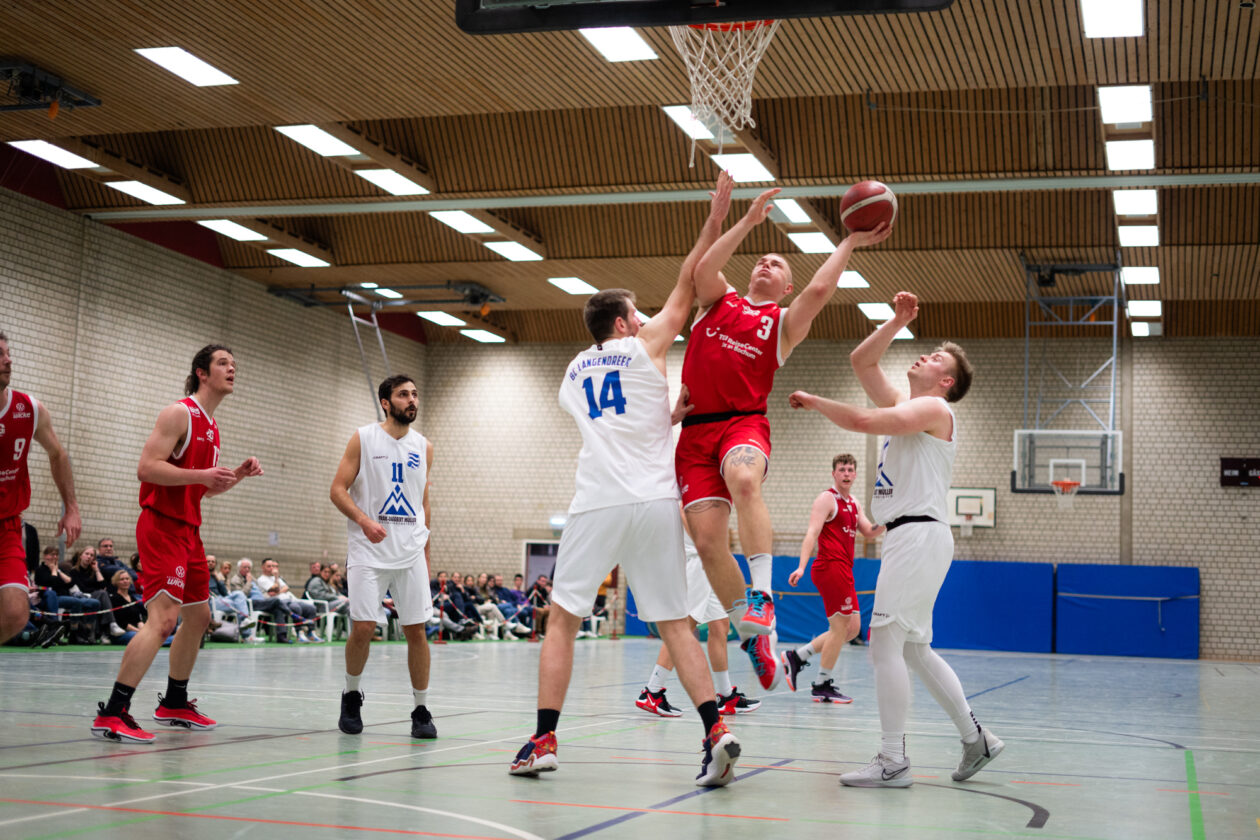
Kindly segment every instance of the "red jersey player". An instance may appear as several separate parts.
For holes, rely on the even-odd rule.
[[[136,528],[137,544],[143,563],[140,582],[150,618],[128,644],[109,700],[102,704],[91,728],[94,735],[111,740],[149,743],[155,736],[139,727],[129,712],[131,697],[167,636],[176,631],[170,650],[168,687],[152,717],[160,724],[201,730],[214,728],[217,723],[199,712],[187,696],[187,684],[209,619],[209,574],[204,550],[199,535],[201,498],[226,492],[246,477],[263,475],[257,458],[250,457],[234,470],[219,466],[220,438],[213,414],[222,400],[234,390],[235,364],[231,351],[222,345],[208,345],[196,353],[185,386],[186,398],[163,408],[142,451],[138,468],[141,512]]]
[[[774,689],[780,673],[773,641],[774,620],[771,587],[772,526],[760,487],[769,469],[770,437],[765,411],[776,371],[809,332],[812,322],[829,300],[854,248],[880,243],[892,232],[888,223],[868,232],[854,232],[845,238],[786,309],[778,302],[793,289],[791,269],[783,256],[773,253],[762,256],[753,269],[747,295],[741,298],[720,272],[745,237],[769,215],[769,200],[780,191],[772,188],[756,198],[747,213],[707,250],[694,272],[699,311],[688,341],[681,378],[695,409],[685,418],[676,453],[676,472],[691,531],[711,584],[741,638],[764,690]],[[728,524],[731,505],[736,509],[740,543],[748,559],[752,586],[745,600],[744,581],[729,547]]]
[[[835,689],[832,673],[842,646],[859,634],[861,622],[853,575],[855,536],[859,532],[869,539],[884,532],[884,526],[874,526],[864,515],[859,501],[849,494],[856,476],[856,459],[850,454],[840,454],[832,460],[833,487],[820,493],[813,503],[806,535],[802,543],[798,568],[789,576],[789,585],[795,587],[803,575],[816,543],[818,549],[810,577],[821,597],[830,629],[796,650],[785,651],[782,655],[785,677],[791,690],[796,691],[797,676],[814,653],[821,651],[819,678],[812,685],[812,696],[816,702],[848,703],[852,700]]]
[[[27,623],[30,608],[26,555],[22,542],[22,513],[29,505],[31,494],[27,461],[31,440],[37,441],[48,455],[52,476],[63,502],[64,512],[58,524],[57,534],[65,533],[68,546],[76,541],[81,531],[81,520],[75,495],[70,460],[53,429],[51,416],[39,401],[29,395],[10,388],[12,366],[7,336],[0,331],[0,645],[23,629]]]

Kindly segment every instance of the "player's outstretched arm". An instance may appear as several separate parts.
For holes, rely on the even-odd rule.
[[[807,337],[814,320],[835,292],[840,275],[845,269],[853,250],[858,247],[867,247],[883,241],[891,234],[892,226],[886,222],[871,231],[850,233],[837,247],[815,274],[808,285],[797,295],[783,315],[783,353],[788,353]]]
[[[682,329],[695,301],[694,271],[701,257],[708,251],[721,235],[721,228],[729,211],[733,179],[726,171],[720,173],[711,198],[710,211],[694,245],[682,264],[676,284],[662,310],[640,329],[639,336],[648,348],[654,359],[659,357],[662,365],[665,352]]]
[[[815,410],[837,425],[848,430],[866,434],[897,436],[925,432],[947,439],[952,428],[952,415],[943,402],[935,397],[921,397],[910,399],[888,408],[872,408],[855,406],[830,400],[798,390],[788,397],[791,408]]]
[[[879,366],[880,359],[900,330],[914,320],[918,313],[918,301],[915,295],[902,291],[894,296],[894,317],[881,325],[858,346],[850,355],[851,366],[869,398],[879,407],[891,407],[904,400],[906,396],[893,386]]]
[[[710,306],[726,294],[727,283],[721,272],[739,245],[753,229],[767,217],[771,209],[769,201],[780,192],[780,188],[773,188],[762,193],[753,201],[747,212],[706,251],[698,263],[694,274],[697,302],[702,308]]]
[[[64,512],[58,523],[57,534],[65,533],[68,545],[74,543],[81,533],[81,518],[76,496],[70,459],[68,453],[61,444],[53,428],[51,416],[45,407],[36,400],[36,407],[38,418],[33,436],[45,451],[49,459],[52,477],[63,502]]]
[[[430,557],[430,550],[432,527],[430,500],[430,490],[432,482],[432,468],[434,457],[434,447],[432,441],[426,439],[426,481],[422,501],[422,508],[425,519],[425,524],[429,531],[424,548],[426,568],[431,568]]]
[[[378,543],[386,537],[385,527],[373,520],[356,505],[349,495],[349,489],[358,476],[361,451],[361,445],[357,429],[353,434],[340,461],[330,489],[330,500],[341,513],[359,526],[370,542]]]
[[[188,428],[188,409],[181,403],[172,403],[160,412],[154,427],[142,450],[137,470],[137,478],[141,481],[163,486],[202,485],[209,491],[222,492],[233,485],[237,479],[233,470],[218,465],[207,469],[185,469],[170,463],[169,459],[180,443]]]
[[[805,536],[801,545],[798,568],[789,577],[789,584],[794,588],[798,584],[809,564],[810,559],[814,552],[818,538],[825,523],[834,508],[834,503],[830,493],[823,491],[814,501],[811,507],[810,518]]]

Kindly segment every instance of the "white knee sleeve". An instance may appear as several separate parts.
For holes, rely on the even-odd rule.
[[[929,645],[920,643],[906,643],[904,650],[905,661],[923,682],[939,705],[947,712],[958,729],[961,736],[965,738],[977,732],[977,725],[956,673]]]

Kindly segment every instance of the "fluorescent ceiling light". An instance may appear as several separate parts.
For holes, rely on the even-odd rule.
[[[550,526],[554,529],[562,529],[565,525],[567,521],[567,517],[562,514],[560,515],[554,515],[550,517],[549,522]]]
[[[267,239],[266,235],[257,232],[230,220],[221,219],[217,220],[198,220],[198,224],[223,235],[238,241],[263,241]]]
[[[1158,226],[1152,225],[1143,225],[1135,226],[1122,224],[1119,228],[1119,242],[1122,247],[1151,247],[1159,245],[1159,233]]]
[[[1125,267],[1121,268],[1121,276],[1122,282],[1126,285],[1139,285],[1158,284],[1160,280],[1158,267],[1150,266],[1152,267]]]
[[[361,282],[359,287],[366,289],[376,289],[378,286],[378,284],[374,282]]]
[[[663,110],[684,132],[690,138],[696,140],[711,140],[716,138],[711,130],[701,122],[695,118],[689,106],[683,105],[664,106]]]
[[[311,255],[297,249],[287,248],[280,249],[268,249],[267,253],[302,267],[328,267],[330,263]]]
[[[675,336],[674,343],[677,343],[685,341],[685,337],[680,334],[680,335]]]
[[[1154,140],[1139,140],[1106,141],[1106,154],[1108,170],[1138,170],[1155,168],[1155,157]]]
[[[1139,190],[1113,190],[1113,196],[1116,215],[1128,215],[1147,216],[1156,215],[1158,211],[1157,191],[1153,189],[1143,189]]]
[[[154,205],[167,205],[184,204],[185,201],[169,194],[138,181],[111,181],[105,182],[106,186]]]
[[[507,340],[503,337],[488,331],[479,329],[464,329],[459,332],[466,337],[481,343],[503,343]]]
[[[301,125],[277,126],[275,130],[322,156],[326,157],[355,155],[360,154],[358,150],[314,125],[308,124]]]
[[[636,308],[635,311],[636,316],[638,317],[641,323],[646,324],[651,320],[651,316],[644,313]]]
[[[27,153],[67,169],[73,169],[96,168],[98,165],[92,161],[72,153],[52,144],[42,140],[31,140],[27,141],[10,141],[8,145]]]
[[[390,288],[378,287],[373,292],[379,296],[391,299],[399,299],[403,298],[403,294]]]
[[[809,216],[796,200],[792,199],[776,199],[774,204],[787,218],[790,223],[797,224],[809,224],[811,220]]]
[[[466,325],[465,321],[446,312],[442,311],[418,311],[417,316],[440,326],[457,327]]]
[[[907,327],[903,327],[894,335],[894,340],[907,340],[912,339],[915,337]]]
[[[399,196],[428,194],[429,190],[393,170],[381,168],[383,169],[360,169],[354,170],[355,174],[376,185],[390,194]]]
[[[1146,337],[1150,335],[1151,322],[1132,321],[1130,323],[1132,336],[1137,337]]]
[[[846,270],[842,272],[837,284],[837,288],[869,288],[869,284],[861,274],[854,270]]]
[[[1133,300],[1128,302],[1127,312],[1130,318],[1147,317],[1153,317],[1157,318],[1162,316],[1162,305],[1160,300]]]
[[[631,27],[610,27],[581,29],[578,31],[610,62],[618,62],[657,59],[657,55],[650,45]]]
[[[1139,37],[1144,35],[1143,20],[1143,0],[1081,0],[1082,16],[1086,38],[1123,37]]]
[[[486,234],[495,232],[494,228],[484,223],[465,211],[430,211],[429,216],[461,233],[469,234],[473,233]]]
[[[238,85],[238,81],[180,47],[136,49],[135,52],[196,86]]]
[[[494,241],[482,243],[488,248],[494,251],[510,261],[539,261],[543,259],[541,255],[516,242],[508,241]]]
[[[593,294],[599,290],[577,277],[555,277],[548,278],[548,282],[565,292],[571,295],[578,295]]]
[[[819,232],[789,232],[786,236],[804,253],[830,253],[834,251],[835,247],[826,234]]]
[[[751,153],[735,153],[731,154],[720,154],[710,155],[713,162],[721,169],[728,171],[734,181],[738,183],[768,181],[775,181],[774,177]]]
[[[1150,85],[1128,85],[1118,86],[1098,87],[1098,95],[1102,122],[1108,124],[1139,123],[1150,122],[1153,118],[1152,98]]]
[[[861,303],[857,304],[859,308],[865,316],[874,321],[886,321],[890,319],[894,316],[894,309],[887,303],[879,302],[881,303]]]

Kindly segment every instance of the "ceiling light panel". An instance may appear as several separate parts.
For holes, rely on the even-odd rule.
[[[1081,0],[1082,21],[1086,38],[1126,37],[1140,37],[1144,35],[1143,16],[1143,0]]]
[[[510,261],[541,261],[543,256],[516,242],[508,241],[494,241],[482,243],[487,247]]]
[[[1145,123],[1153,120],[1151,87],[1147,85],[1130,85],[1103,87],[1097,88],[1102,122],[1108,124]]]
[[[571,295],[586,295],[593,294],[599,290],[577,277],[555,277],[548,278],[548,282],[554,286]]]
[[[479,329],[463,329],[459,332],[466,337],[481,343],[503,343],[507,340],[503,337],[488,331]]]
[[[842,272],[837,284],[837,288],[869,288],[869,284],[863,276],[858,272],[854,270],[846,270]]]
[[[711,130],[701,122],[696,120],[689,106],[683,105],[664,106],[662,110],[677,124],[688,137],[694,140],[712,140],[716,137]]]
[[[1155,168],[1155,155],[1154,140],[1146,140],[1115,140],[1106,142],[1106,152],[1108,170],[1141,170]]]
[[[1157,214],[1158,210],[1157,191],[1153,189],[1141,189],[1137,190],[1113,190],[1113,197],[1116,215],[1152,216]]]
[[[265,241],[268,237],[235,222],[225,219],[217,220],[200,220],[196,223],[207,228],[237,241]]]
[[[322,156],[328,157],[358,155],[358,150],[314,125],[308,124],[299,125],[277,126],[275,130]]]
[[[494,228],[484,223],[465,211],[432,211],[428,214],[436,220],[452,228],[461,233],[470,234],[487,234],[495,232]]]
[[[730,154],[715,154],[710,157],[718,167],[728,172],[736,183],[775,181],[774,176],[751,153],[734,153]]]
[[[66,169],[76,169],[97,168],[97,164],[92,161],[72,153],[52,144],[42,140],[29,140],[27,141],[10,141],[8,145]]]
[[[440,311],[421,311],[416,313],[418,317],[422,318],[440,326],[455,327],[459,327],[467,325],[465,321],[446,312]]]
[[[1152,266],[1146,267],[1121,267],[1121,280],[1126,285],[1147,285],[1158,284],[1160,280],[1159,268]]]
[[[105,182],[106,186],[134,197],[153,205],[171,205],[184,204],[186,201],[138,181],[111,181]]]
[[[608,28],[580,29],[580,33],[610,62],[619,62],[657,59],[657,55],[650,45],[631,27],[610,27]]]
[[[894,309],[887,303],[880,302],[876,303],[861,303],[857,304],[859,308],[865,316],[874,321],[878,321],[882,322],[891,319],[894,315]]]
[[[383,169],[354,169],[355,174],[393,195],[400,196],[429,194],[429,190],[393,170],[381,168]]]
[[[809,216],[796,200],[792,199],[778,199],[773,202],[775,207],[782,212],[789,222],[795,224],[808,224],[812,221]]]
[[[1153,247],[1159,245],[1159,230],[1157,225],[1124,225],[1119,227],[1119,242],[1122,247]]]
[[[155,48],[136,49],[135,52],[194,85],[200,87],[238,84],[237,80],[180,47]]]
[[[268,249],[267,253],[302,267],[329,267],[330,263],[311,255],[297,249],[287,248],[283,249]]]
[[[835,247],[826,234],[819,232],[789,232],[786,236],[804,253],[830,253],[834,251]]]
[[[1128,304],[1127,311],[1130,318],[1157,318],[1162,316],[1162,303],[1158,300],[1131,300]]]

